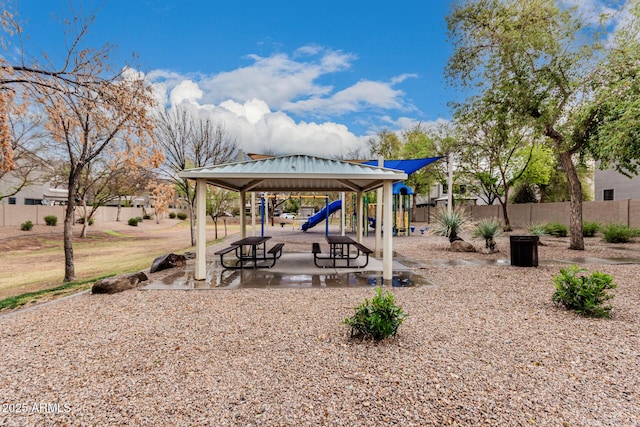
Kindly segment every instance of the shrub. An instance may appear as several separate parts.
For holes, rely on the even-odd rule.
[[[612,276],[596,271],[591,276],[577,275],[586,270],[574,265],[572,267],[560,269],[560,275],[554,276],[554,281],[556,289],[552,297],[553,302],[568,309],[574,310],[581,315],[595,317],[609,317],[611,306],[603,305],[606,301],[614,297],[606,293],[607,289],[615,289],[616,285],[612,281]]]
[[[619,224],[607,224],[602,230],[604,240],[609,243],[626,243],[630,242],[633,238],[639,236],[639,230],[635,229],[632,229],[625,225]]]
[[[183,212],[178,212],[177,215],[178,219],[182,220],[186,220],[187,218],[187,214]]]
[[[57,216],[53,215],[48,215],[44,217],[45,222],[47,226],[56,226],[57,222]]]
[[[128,220],[128,225],[133,226],[138,226],[139,221],[138,218],[134,217],[133,217]]]
[[[389,291],[383,294],[382,287],[378,287],[374,298],[370,300],[365,298],[365,301],[355,308],[355,314],[351,317],[346,318],[342,323],[351,327],[351,338],[372,338],[377,341],[391,336],[395,336],[398,328],[406,316],[401,307],[395,305],[394,296]]]
[[[21,224],[21,230],[24,231],[29,231],[33,228],[33,224],[31,220],[28,220]]]
[[[546,225],[544,224],[530,224],[527,228],[530,234],[540,236],[549,234],[547,232]]]
[[[138,223],[143,222],[143,217],[140,216],[136,217],[136,218],[138,222]]]
[[[175,219],[176,217],[176,213],[174,212],[170,212],[169,214],[169,218],[171,219]]]
[[[568,233],[568,230],[566,226],[560,223],[552,222],[544,225],[545,230],[546,234],[557,237],[566,237]]]
[[[485,239],[485,247],[491,251],[495,251],[496,244],[494,238],[498,236],[501,233],[500,228],[500,224],[498,220],[494,218],[489,219],[485,219],[481,220],[477,223],[476,227],[473,232],[473,236],[478,238],[481,237]]]
[[[600,229],[600,224],[596,222],[584,222],[583,225],[583,237],[594,237],[594,236]]]
[[[85,217],[80,217],[79,219],[78,217],[77,223],[82,224],[84,224],[85,219],[83,218]],[[90,226],[94,224],[94,220],[93,218],[89,218],[88,223],[89,227]]]
[[[458,234],[466,228],[469,222],[469,219],[463,208],[455,208],[450,213],[445,209],[440,209],[435,216],[435,224],[433,228],[434,234],[442,236],[449,237],[450,243],[458,239]]]
[[[144,220],[149,220],[151,219],[151,215],[147,214],[144,214],[143,217]]]

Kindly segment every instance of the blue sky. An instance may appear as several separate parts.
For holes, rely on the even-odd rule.
[[[452,118],[448,103],[461,95],[445,84],[444,71],[451,49],[447,41],[445,19],[451,2],[434,0],[400,0],[393,2],[325,1],[265,1],[221,2],[213,0],[115,0],[85,1],[83,14],[95,12],[96,20],[86,41],[89,45],[98,46],[108,42],[116,46],[117,58],[122,59],[134,52],[138,55],[138,67],[154,86],[159,100],[166,106],[186,103],[224,124],[245,151],[336,156],[362,146],[369,137],[384,129],[399,131],[421,122],[427,124]],[[63,52],[62,28],[52,16],[68,12],[69,0],[19,0],[19,15],[30,38],[26,45],[30,53],[47,52],[55,59]],[[598,7],[598,0],[588,0],[581,3]]]

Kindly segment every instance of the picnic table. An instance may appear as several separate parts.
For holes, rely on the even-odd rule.
[[[271,239],[271,236],[250,236],[231,243],[229,247],[216,252],[215,254],[220,256],[220,262],[223,267],[228,269],[259,268],[271,268],[281,256],[284,243],[279,243],[275,245],[267,252],[266,245],[267,240]],[[224,257],[227,253],[234,252],[236,258],[230,263],[226,263]]]
[[[329,246],[329,252],[328,256],[322,256],[319,243],[313,243],[312,247],[312,251],[314,255],[314,264],[318,267],[323,268],[328,266],[323,263],[319,265],[318,260],[328,260],[332,262],[329,266],[336,268],[363,268],[368,265],[369,255],[374,251],[359,243],[348,236],[336,235],[327,235],[326,239]],[[363,255],[365,256],[365,264],[351,263],[359,258]]]

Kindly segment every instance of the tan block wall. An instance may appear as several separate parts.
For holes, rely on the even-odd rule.
[[[34,225],[45,225],[44,217],[48,215],[54,215],[58,217],[58,224],[63,224],[66,206],[19,205],[0,204],[0,226],[17,226],[30,219]],[[100,207],[93,216],[94,222],[109,222],[116,221],[117,215],[117,207]],[[137,208],[130,207],[126,208],[121,208],[120,217],[120,221],[125,222],[134,217],[143,217],[143,212],[141,207]],[[83,209],[80,207],[76,207],[76,218],[80,218],[83,214]],[[154,211],[150,209],[150,214]]]
[[[596,222],[602,224],[617,223],[640,229],[640,200],[630,200],[601,201],[583,202],[583,221]],[[569,226],[570,212],[570,203],[565,201],[560,203],[526,204],[509,205],[508,212],[511,225],[515,227],[525,227],[531,224],[556,222]],[[503,222],[503,214],[501,205],[477,205],[466,208],[474,221],[489,218],[497,218]],[[415,208],[412,221],[417,222],[426,222],[428,208]],[[431,219],[436,209],[431,207]]]

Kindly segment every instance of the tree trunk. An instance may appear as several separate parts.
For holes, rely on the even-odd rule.
[[[195,235],[196,237],[195,224],[195,193],[193,198],[191,197],[189,185],[187,181],[186,186],[186,199],[188,203],[189,214],[190,224],[191,242],[191,246],[195,246],[196,242]],[[197,183],[196,186],[197,189]]]
[[[116,220],[118,222],[120,221],[121,205],[122,198],[123,197],[119,196],[118,201],[117,211]]]
[[[498,198],[499,201],[502,206],[503,213],[504,227],[505,230],[511,230],[510,222],[508,212],[508,203],[509,187],[505,186],[504,189],[504,198]]]
[[[75,179],[70,176],[69,180],[67,205],[65,213],[63,236],[65,261],[65,273],[63,281],[69,282],[76,280],[74,264],[73,243],[73,230],[75,203],[75,194],[76,186]]]
[[[569,249],[578,250],[584,250],[583,226],[582,221],[582,187],[574,164],[571,158],[571,154],[564,152],[560,154],[560,160],[566,174],[571,190],[570,213],[570,244]]]
[[[189,214],[190,222],[191,242],[191,246],[195,246],[196,245],[195,236],[195,212],[193,204],[189,203]]]
[[[87,209],[86,202],[83,198],[82,202],[83,212],[83,226],[81,232],[81,238],[86,238],[87,236],[87,231],[89,220],[87,213]]]
[[[539,185],[540,194],[540,198],[539,203],[546,203],[547,185],[541,185],[543,184]]]

